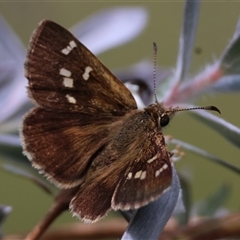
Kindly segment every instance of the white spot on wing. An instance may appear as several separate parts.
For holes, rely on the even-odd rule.
[[[89,78],[89,74],[93,69],[89,66],[88,65],[85,69],[85,71],[82,76],[85,81],[86,79],[86,82]]]
[[[136,173],[134,177],[135,178],[140,178],[142,171],[141,170],[137,172]]]
[[[61,73],[59,74],[66,77],[70,77],[71,75],[71,71],[68,70],[64,68],[61,68],[59,73]]]
[[[71,40],[73,41],[70,41],[68,46],[60,51],[62,52],[62,53],[66,55],[67,55],[71,52],[74,47],[77,47],[76,43],[74,42],[76,41]]]
[[[77,102],[75,98],[67,94],[66,97],[69,103],[76,104],[76,102]]]
[[[168,168],[168,165],[165,163],[160,169],[155,172],[155,177],[158,177],[162,171],[163,171]]]
[[[157,159],[157,153],[156,155],[148,160],[146,161],[149,163],[150,163]]]
[[[73,88],[73,80],[74,79],[65,77],[63,80],[63,85],[66,87]]]
[[[169,166],[165,163],[162,168],[163,168],[163,170],[167,169],[168,167]]]
[[[132,177],[132,172],[129,172],[127,178],[129,181]]]
[[[72,49],[75,47],[77,47],[76,43],[74,42],[76,41],[71,40],[73,41],[70,41],[69,45],[71,48]]]
[[[61,52],[66,55],[68,55],[70,51],[66,48],[64,48]]]
[[[146,171],[143,171],[140,177],[141,181],[142,180],[146,178]]]

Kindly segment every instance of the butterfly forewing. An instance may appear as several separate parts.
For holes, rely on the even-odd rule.
[[[41,108],[34,109],[27,114],[24,120],[21,133],[23,142],[24,152],[32,162],[34,166],[45,174],[48,178],[61,187],[72,187],[80,184],[87,170],[94,158],[93,156],[98,153],[108,140],[109,123],[117,121],[117,115],[123,115],[132,109],[136,109],[136,104],[134,99],[130,92],[99,60],[68,31],[59,25],[51,21],[46,20],[41,22],[39,26],[35,31],[32,37],[25,65],[26,75],[29,81],[28,90],[30,96]]]
[[[128,89],[82,44],[68,31],[59,25],[47,20],[41,22],[39,26],[34,33],[30,43],[30,47],[25,65],[26,72],[26,76],[29,80],[29,84],[28,88],[30,97],[41,106],[47,108],[64,112],[103,113],[118,115],[124,115],[126,111],[137,108],[136,102]]]

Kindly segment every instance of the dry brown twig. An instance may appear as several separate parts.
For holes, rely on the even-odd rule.
[[[203,219],[197,222],[191,223],[191,221],[189,225],[182,227],[177,226],[175,221],[172,218],[165,228],[159,240],[168,240],[172,239],[177,240],[199,240],[206,239],[210,240],[214,239],[240,237],[240,212],[221,217],[213,219]],[[120,238],[127,226],[127,224],[124,220],[116,219],[112,219],[109,221],[103,221],[97,224],[88,224],[76,223],[65,226],[58,229],[52,230],[46,233],[42,236],[41,240],[49,240],[56,239],[60,240],[89,239],[113,239]],[[8,235],[3,240],[21,240],[25,237],[21,235]]]

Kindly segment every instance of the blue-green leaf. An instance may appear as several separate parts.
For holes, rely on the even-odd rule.
[[[174,139],[172,139],[170,143],[178,145],[190,151],[191,152],[203,157],[213,162],[223,166],[234,172],[238,174],[240,174],[240,169],[237,167],[231,164],[226,161],[211,154],[206,151],[199,148],[188,143],[184,142],[180,140]]]
[[[240,128],[237,127],[221,118],[218,117],[208,112],[204,112],[196,111],[197,112],[192,112],[190,113],[199,120],[207,125],[216,131],[227,140],[229,141],[239,148],[240,148]]]

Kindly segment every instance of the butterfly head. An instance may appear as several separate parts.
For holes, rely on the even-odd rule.
[[[219,109],[217,107],[213,106],[196,107],[190,108],[178,108],[180,107],[166,109],[163,105],[164,104],[156,102],[155,104],[151,104],[147,109],[146,107],[146,111],[150,113],[150,115],[157,121],[157,125],[161,130],[161,128],[167,126],[170,121],[170,120],[175,113],[178,112],[183,111],[202,110],[209,110],[216,111],[220,113],[221,113]]]

